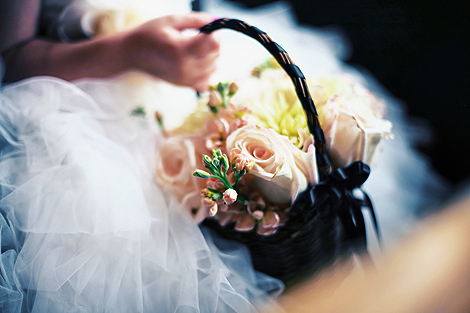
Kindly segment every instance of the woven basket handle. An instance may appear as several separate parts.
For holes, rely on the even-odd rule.
[[[271,54],[290,77],[294,85],[298,97],[306,114],[309,130],[314,138],[314,143],[316,150],[317,167],[319,172],[320,180],[324,178],[329,174],[331,166],[327,153],[327,149],[325,137],[319,121],[317,112],[309,91],[305,78],[299,67],[295,65],[285,50],[275,42],[263,31],[243,21],[235,19],[227,19],[225,18],[216,20],[202,27],[199,32],[208,34],[216,30],[225,28],[238,31],[253,38],[262,44]]]

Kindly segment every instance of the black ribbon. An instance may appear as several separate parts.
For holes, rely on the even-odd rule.
[[[312,214],[319,214],[325,210],[331,210],[340,220],[345,230],[347,239],[357,244],[366,252],[367,246],[367,242],[365,221],[362,209],[369,210],[376,235],[379,242],[381,241],[379,228],[371,200],[367,194],[360,188],[370,175],[370,167],[363,162],[357,161],[345,167],[339,168],[331,172],[324,180],[313,186],[303,193],[299,195],[293,205],[291,214],[301,217],[305,221],[311,219]]]

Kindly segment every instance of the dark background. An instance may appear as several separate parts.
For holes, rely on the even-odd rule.
[[[435,169],[452,184],[461,184],[470,177],[470,138],[468,122],[470,118],[470,35],[469,10],[462,0],[446,1],[428,0],[409,1],[401,0],[394,1],[388,0],[331,0],[326,1],[298,0],[290,0],[299,23],[316,27],[340,27],[351,43],[352,53],[347,63],[367,70],[396,97],[404,101],[409,115],[425,119],[430,124],[432,132],[432,142],[416,147],[430,158]],[[259,6],[275,1],[269,0],[228,0],[250,8]]]

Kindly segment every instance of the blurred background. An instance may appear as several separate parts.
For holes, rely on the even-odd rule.
[[[294,12],[298,23],[322,29],[334,29],[342,33],[349,42],[351,49],[345,61],[350,65],[370,74],[395,96],[403,101],[410,116],[423,119],[431,129],[429,139],[418,144],[417,148],[430,159],[433,167],[454,186],[459,186],[465,183],[470,175],[470,139],[468,122],[470,118],[470,32],[469,11],[463,0],[452,0],[448,1],[428,0],[409,1],[403,0],[337,0],[323,1],[301,0],[288,0]],[[259,8],[276,0],[225,0],[247,8]]]

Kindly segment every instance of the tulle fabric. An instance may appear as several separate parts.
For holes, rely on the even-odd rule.
[[[138,105],[144,106],[149,113],[158,108],[163,114],[167,126],[177,126],[195,106],[194,92],[152,80],[127,78],[115,81],[87,81],[70,84],[56,79],[38,78],[8,87],[1,94],[0,119],[0,242],[2,247],[0,263],[0,311],[17,312],[251,312],[261,305],[272,305],[265,291],[276,293],[282,288],[279,282],[253,271],[246,250],[240,245],[222,240],[207,230],[200,231],[185,215],[176,201],[152,182],[153,157],[160,138],[156,129],[145,119],[130,116],[129,112]],[[348,74],[387,101],[388,111],[386,118],[393,122],[394,140],[384,141],[372,164],[372,173],[364,188],[371,195],[385,241],[385,249],[401,235],[413,229],[420,208],[428,208],[438,203],[445,191],[445,184],[413,146],[416,134],[426,136],[426,128],[406,118],[402,104],[390,95],[369,75],[346,66],[343,62],[349,52],[347,42],[338,31],[297,27],[287,5],[280,2],[249,11],[219,0],[206,0],[206,10],[214,16],[239,18],[261,28],[285,48],[306,76]],[[265,60],[268,54],[258,43],[228,29],[221,36],[221,59],[213,82],[244,79],[252,68]],[[369,223],[368,233],[373,248],[378,248]],[[107,0],[86,1],[107,4]]]
[[[5,312],[252,312],[269,302],[268,292],[275,294],[283,290],[280,282],[254,271],[247,250],[238,244],[226,241],[197,226],[174,198],[161,190],[153,181],[153,160],[160,138],[158,131],[144,119],[132,116],[125,106],[119,106],[107,84],[97,82],[89,83],[87,93],[75,85],[57,79],[42,77],[28,80],[4,88],[0,108],[0,137],[2,141],[0,160],[1,212],[0,220],[2,252],[0,266],[0,307]]]

